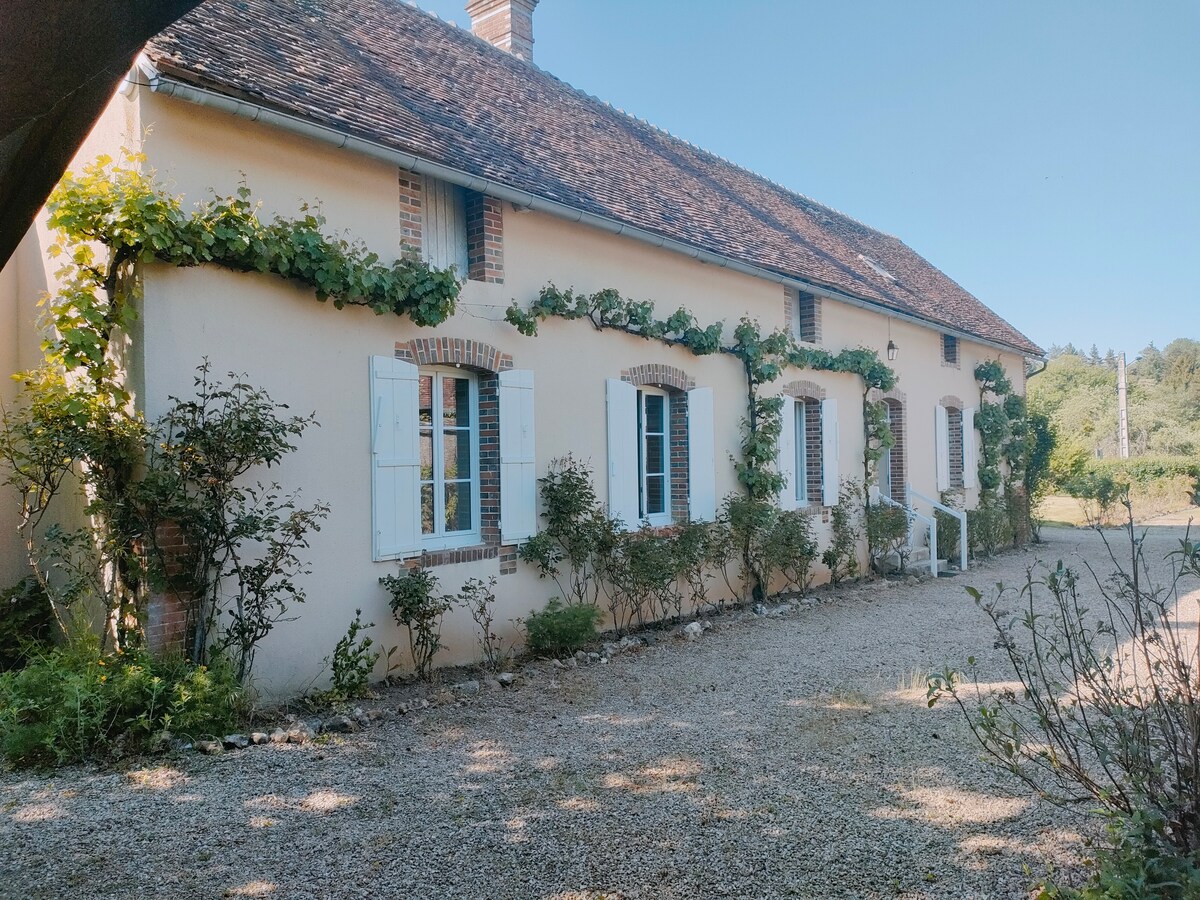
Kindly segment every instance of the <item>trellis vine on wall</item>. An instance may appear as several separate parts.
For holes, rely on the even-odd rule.
[[[126,330],[133,319],[133,267],[140,262],[157,261],[182,268],[209,263],[240,272],[270,273],[311,286],[321,302],[331,298],[335,307],[366,306],[380,315],[391,312],[425,327],[440,324],[453,314],[461,287],[452,269],[439,270],[410,253],[386,264],[363,244],[324,234],[325,220],[318,208],[302,207],[303,216],[295,219],[278,216],[264,222],[244,183],[233,195],[213,197],[188,214],[179,197],[169,194],[151,172],[142,171],[143,155],[126,152],[123,166],[104,155],[82,169],[82,174],[67,173],[48,199],[49,225],[66,237],[50,247],[51,256],[69,254],[60,276],[64,286],[48,309],[52,332],[45,350],[68,371],[85,370],[91,380],[109,380],[115,374],[109,344],[114,329]],[[96,241],[108,249],[107,259],[100,260],[87,241]]]
[[[974,422],[980,433],[980,453],[978,472],[982,500],[995,498],[1002,483],[1010,486],[1022,483],[1027,450],[1026,437],[1028,431],[1027,412],[1024,398],[1014,392],[1003,367],[998,360],[989,360],[977,365],[974,374],[980,389],[980,406]],[[1002,462],[1008,471],[1006,481],[1001,466]]]
[[[738,478],[752,500],[772,501],[784,487],[784,478],[775,468],[782,425],[782,396],[760,397],[761,387],[778,379],[789,366],[858,375],[864,383],[863,404],[865,434],[864,471],[869,482],[872,466],[894,442],[883,403],[868,400],[871,388],[886,392],[895,386],[896,375],[873,350],[862,348],[844,350],[836,354],[824,350],[799,346],[789,334],[779,329],[763,336],[757,323],[744,316],[734,330],[733,345],[722,345],[724,322],[701,327],[692,313],[681,307],[666,319],[655,319],[653,302],[624,299],[615,289],[606,289],[589,295],[549,284],[542,289],[537,300],[525,310],[515,300],[506,312],[506,320],[526,336],[536,336],[540,322],[552,317],[570,320],[588,319],[597,330],[614,330],[684,348],[699,356],[725,352],[741,361],[747,381],[747,406],[741,460],[734,460]]]
[[[236,271],[272,273],[312,287],[318,299],[407,317],[420,326],[438,325],[453,314],[460,289],[454,271],[434,269],[411,253],[386,264],[361,243],[326,235],[320,209],[304,207],[300,218],[263,221],[244,184],[231,196],[216,196],[189,212],[142,167],[144,156],[125,151],[121,164],[106,155],[63,179],[48,198],[49,224],[59,234],[48,255],[63,258],[56,295],[43,299],[43,364],[16,377],[24,384],[21,409],[0,411],[0,455],[9,470],[4,481],[18,488],[21,499],[21,522],[32,567],[41,572],[34,538],[52,498],[73,470],[87,493],[92,542],[102,553],[106,565],[92,574],[101,580],[118,646],[136,644],[139,584],[143,575],[138,548],[156,532],[132,513],[129,497],[145,461],[145,444],[151,433],[126,388],[122,356],[136,312],[140,287],[135,266],[153,260],[180,267],[209,263]],[[287,499],[280,508],[291,538],[299,541],[308,527],[294,518],[313,511],[295,510]],[[57,545],[82,538],[64,532]]]

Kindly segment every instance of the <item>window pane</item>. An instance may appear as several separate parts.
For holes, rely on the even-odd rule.
[[[472,477],[471,454],[471,435],[469,431],[461,429],[455,430],[446,430],[443,437],[445,474],[446,479],[465,479]]]
[[[455,482],[445,484],[445,528],[446,532],[468,531],[472,529],[472,499],[471,484],[467,482]]]
[[[431,375],[420,375],[419,380],[419,424],[426,426],[432,424],[433,392],[433,380]]]
[[[421,510],[422,534],[433,534],[435,521],[433,484],[421,484]]]
[[[795,409],[794,425],[795,429],[795,475],[794,496],[800,502],[807,502],[807,444],[806,440],[807,432],[806,403],[802,401],[797,401]]]
[[[648,435],[646,441],[645,469],[647,474],[665,474],[665,450],[664,446],[665,440],[662,436]]]
[[[660,514],[665,512],[665,477],[661,475],[649,475],[646,479],[646,515]]]
[[[645,405],[646,433],[663,433],[665,417],[665,397],[653,394],[644,394]]]
[[[448,427],[455,426],[468,426],[471,422],[469,409],[470,397],[470,383],[468,379],[451,376],[444,376],[442,386],[443,424]]]
[[[434,449],[432,431],[421,429],[419,433],[420,475],[422,481],[429,481],[433,478],[434,470]]]

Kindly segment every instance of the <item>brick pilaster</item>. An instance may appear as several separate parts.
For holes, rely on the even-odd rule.
[[[503,212],[502,201],[474,191],[468,191],[466,201],[467,246],[468,258],[468,278],[472,280],[500,284],[504,283]]]
[[[423,248],[424,194],[424,180],[423,175],[401,170],[398,177],[399,193],[399,216],[400,240],[403,247],[419,255]]]

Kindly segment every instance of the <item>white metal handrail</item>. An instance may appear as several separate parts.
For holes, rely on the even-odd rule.
[[[910,523],[909,534],[909,545],[911,550],[913,544],[914,534],[910,524],[915,520],[919,520],[925,523],[930,529],[931,546],[936,548],[937,532],[937,523],[934,517],[928,517],[918,512],[910,505],[902,504],[883,494],[877,486],[871,485],[870,496],[884,504],[904,510]],[[937,556],[935,548],[930,554],[930,568],[932,576],[937,577]]]
[[[968,568],[968,536],[967,516],[965,511],[950,507],[921,493],[909,484],[906,487],[907,494],[910,498],[915,497],[930,504],[935,508],[953,516],[959,521],[959,540],[960,570],[965,572]],[[931,549],[932,554],[936,556],[936,544],[932,544]]]

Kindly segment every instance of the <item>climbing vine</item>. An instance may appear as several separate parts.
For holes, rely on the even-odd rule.
[[[524,310],[515,300],[506,312],[506,320],[526,336],[536,336],[540,322],[553,317],[570,320],[587,319],[598,330],[614,330],[684,348],[699,356],[724,353],[740,360],[746,377],[747,407],[740,459],[735,461],[737,476],[750,499],[772,502],[784,486],[783,476],[775,469],[782,424],[782,396],[761,397],[762,387],[778,379],[788,367],[854,374],[862,378],[866,447],[863,466],[867,473],[886,449],[894,443],[882,404],[868,400],[870,390],[888,391],[896,384],[896,375],[873,350],[862,348],[844,350],[836,354],[817,348],[801,347],[782,329],[764,335],[756,321],[744,316],[733,331],[733,344],[723,345],[724,322],[701,326],[692,313],[682,307],[665,319],[655,319],[653,302],[625,299],[614,289],[605,289],[590,295],[548,284],[529,308]]]
[[[979,526],[972,530],[979,535],[977,542],[986,548],[1011,543],[1023,544],[1028,540],[1030,528],[1029,500],[1025,482],[1026,470],[1029,459],[1031,430],[1025,398],[1013,391],[1012,384],[999,360],[987,360],[976,366],[974,373],[980,392],[980,404],[975,420],[980,436],[978,471],[980,502],[974,516]]]
[[[225,542],[195,567],[198,596],[229,571],[227,550],[247,541],[268,551],[252,568],[235,565],[242,587],[232,624],[240,628],[241,674],[248,670],[254,644],[280,608],[279,592],[303,600],[289,580],[302,564],[293,554],[324,513],[324,506],[301,510],[274,486],[236,487],[205,505],[202,489],[231,485],[251,467],[274,464],[310,419],[282,419],[269,399],[242,382],[208,397],[215,405],[196,434],[221,434],[213,423],[230,422],[237,439],[204,448],[201,440],[179,447],[179,422],[148,424],[134,407],[125,379],[126,358],[140,292],[137,265],[153,261],[181,267],[210,264],[236,271],[274,274],[312,288],[318,300],[403,316],[422,326],[438,325],[454,313],[460,286],[453,271],[432,268],[411,253],[387,264],[362,244],[327,235],[320,209],[304,207],[300,218],[262,218],[245,184],[230,196],[217,195],[189,211],[145,169],[142,155],[127,152],[120,163],[106,156],[63,178],[48,200],[49,224],[58,234],[49,256],[61,259],[57,293],[43,300],[43,364],[16,377],[24,385],[18,406],[1,411],[0,460],[20,498],[20,524],[33,574],[66,606],[82,596],[100,597],[108,617],[104,637],[121,649],[138,646],[157,525],[170,521],[183,528],[197,522],[237,531],[216,536]],[[53,500],[66,486],[80,488],[90,526],[70,532],[44,521]],[[164,475],[162,460],[178,449],[178,462]],[[186,535],[191,549],[206,547],[201,535]],[[194,478],[209,463],[219,470]],[[154,509],[169,511],[166,519],[150,515]],[[177,400],[175,411],[197,408]],[[256,619],[246,612],[251,607],[265,611]],[[192,651],[198,663],[204,647]]]

